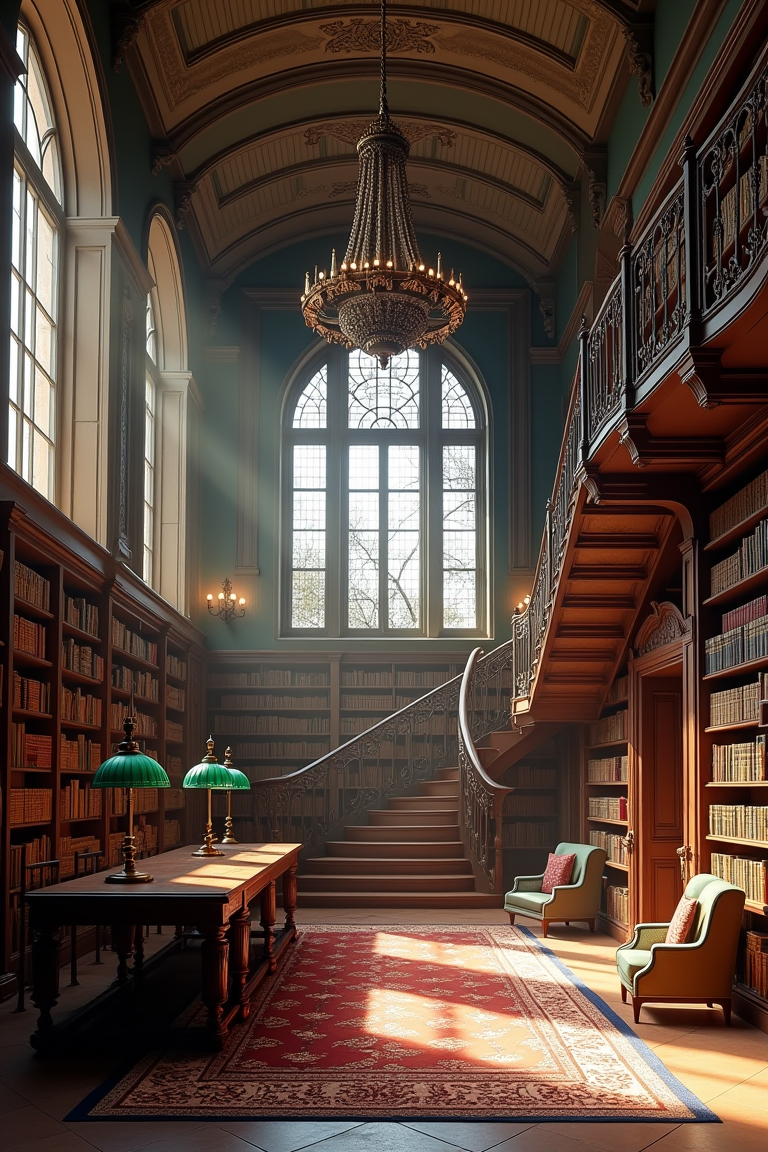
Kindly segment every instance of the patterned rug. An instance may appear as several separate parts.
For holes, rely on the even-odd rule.
[[[177,1050],[150,1054],[117,1081],[101,1086],[66,1119],[396,1119],[409,1118],[532,1121],[717,1121],[717,1117],[675,1078],[626,1024],[527,930],[516,927],[304,927],[283,967],[259,989],[249,1021],[234,1028],[225,1052],[215,1054]]]

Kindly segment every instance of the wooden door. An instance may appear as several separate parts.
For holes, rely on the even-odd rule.
[[[640,739],[636,804],[639,820],[636,867],[639,873],[639,919],[644,922],[669,920],[682,893],[682,881],[678,848],[685,843],[684,829],[683,780],[682,675],[640,677]]]

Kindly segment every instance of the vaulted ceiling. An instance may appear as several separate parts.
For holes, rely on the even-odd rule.
[[[116,67],[127,61],[156,138],[155,170],[170,164],[177,187],[177,222],[191,231],[207,276],[226,284],[252,261],[300,237],[328,235],[343,250],[351,223],[357,172],[356,141],[378,108],[379,0],[136,0],[118,6]],[[417,229],[454,237],[500,256],[536,284],[552,276],[576,224],[578,187],[584,177],[599,194],[604,180],[604,144],[630,69],[642,75],[651,0],[391,0],[388,21],[390,111],[411,142],[408,176]]]

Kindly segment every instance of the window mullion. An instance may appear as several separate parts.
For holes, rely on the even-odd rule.
[[[346,355],[339,350],[333,350],[329,356],[328,373],[326,488],[326,623],[329,635],[339,636],[346,613],[346,568],[347,514],[348,498],[345,489],[346,463],[343,431],[344,425],[344,370]]]
[[[389,589],[388,584],[389,562],[388,535],[389,500],[389,479],[388,438],[379,445],[379,489],[380,493],[379,514],[380,535],[379,554],[379,631],[384,633],[389,631]]]

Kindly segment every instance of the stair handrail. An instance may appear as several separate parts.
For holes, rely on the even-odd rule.
[[[494,782],[484,770],[475,743],[473,717],[481,713],[476,696],[485,690],[489,664],[482,668],[482,650],[478,647],[470,654],[461,682],[458,713],[459,799],[459,823],[466,854],[472,866],[478,890],[501,893],[503,888],[502,814],[505,797],[513,790]]]

